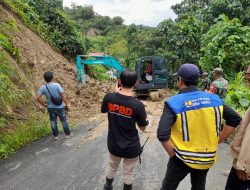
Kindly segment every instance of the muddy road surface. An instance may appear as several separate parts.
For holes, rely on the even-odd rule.
[[[72,138],[66,140],[64,134],[59,135],[59,140],[55,141],[49,136],[34,143],[24,148],[7,160],[0,160],[0,189],[3,190],[102,190],[105,179],[105,173],[107,165],[108,153],[106,144],[107,132],[107,120],[105,114],[100,114],[72,130],[74,134]],[[169,158],[156,137],[157,126],[163,109],[163,102],[154,102],[144,101],[150,122],[147,134],[140,134],[142,144],[148,136],[150,137],[144,149],[142,157],[142,164],[137,164],[135,168],[135,172],[134,190],[159,190],[166,170],[167,164]],[[219,148],[219,160],[216,166],[209,171],[207,179],[207,190],[223,190],[226,182],[226,177],[221,174],[219,170],[230,169],[231,163],[231,159],[228,153],[229,146],[225,144],[221,144]],[[122,179],[121,170],[119,170],[114,181],[114,190],[122,189]],[[190,189],[190,178],[188,175],[180,184],[178,189],[183,190]]]

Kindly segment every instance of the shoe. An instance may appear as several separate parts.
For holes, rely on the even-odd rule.
[[[112,190],[113,188],[112,184],[114,179],[110,179],[106,178],[106,184],[105,182],[103,190]]]
[[[67,134],[65,138],[67,139],[70,139],[73,135],[71,132],[68,136]]]
[[[58,136],[54,136],[54,140],[58,140],[60,138]]]
[[[132,190],[132,184],[128,185],[124,183],[124,185],[123,190]]]

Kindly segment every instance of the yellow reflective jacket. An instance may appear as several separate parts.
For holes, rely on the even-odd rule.
[[[171,127],[171,137],[170,139],[175,148],[175,152],[177,157],[190,167],[196,169],[207,169],[211,167],[215,164],[217,155],[216,152],[217,151],[220,128],[221,123],[222,119],[223,105],[222,101],[219,96],[214,94],[198,91],[182,93],[168,99],[167,103],[176,115],[176,120],[175,124]]]

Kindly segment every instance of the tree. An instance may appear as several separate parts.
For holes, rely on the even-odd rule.
[[[224,70],[226,75],[233,76],[236,72],[244,70],[246,66],[250,64],[250,27],[242,25],[239,19],[230,20],[226,15],[222,15],[218,18],[218,22],[210,28],[208,32],[202,36],[202,45],[201,49],[203,56],[200,58],[199,63],[202,68],[206,70],[211,70],[216,67],[222,67]]]
[[[193,15],[200,20],[209,24],[209,25],[213,25],[215,23],[215,19],[221,14],[225,14],[226,15],[231,19],[236,18],[240,19],[244,26],[245,25],[249,25],[250,23],[250,1],[248,0],[185,0],[180,3],[173,6],[172,7],[173,11],[178,15],[178,20],[186,19],[189,15]]]
[[[132,56],[130,56],[134,53],[130,50],[132,50],[132,45],[134,38],[135,40],[135,35],[132,34],[134,33],[138,30],[137,29],[135,24],[131,24],[131,26],[130,24],[127,30],[127,40],[128,52],[126,60],[126,67],[129,67],[130,63],[130,60]]]
[[[197,64],[200,56],[200,39],[204,29],[206,25],[205,24],[194,17],[190,15],[187,19],[177,22],[172,21],[171,19],[161,22],[158,27],[157,27],[163,38],[162,40],[162,44],[163,48],[168,56],[172,55],[176,58],[178,63],[176,66],[177,67],[182,63],[188,62],[192,63]]]
[[[121,17],[119,16],[117,16],[113,18],[112,21],[115,25],[122,25],[124,21],[125,20]]]

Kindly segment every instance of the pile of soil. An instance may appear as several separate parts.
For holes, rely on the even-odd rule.
[[[17,23],[18,31],[15,31],[13,37],[14,46],[19,49],[21,58],[19,63],[19,67],[25,74],[27,78],[32,83],[29,87],[35,100],[36,92],[41,85],[45,83],[43,76],[44,72],[50,70],[54,73],[56,82],[60,83],[65,92],[70,105],[69,119],[76,123],[85,121],[90,118],[95,116],[96,113],[100,113],[100,105],[105,93],[112,89],[112,83],[107,83],[103,84],[92,79],[88,80],[86,85],[82,86],[76,81],[75,70],[75,62],[70,62],[64,57],[53,49],[49,44],[45,42],[33,31],[25,26],[21,20],[10,10],[6,7],[0,5],[0,25],[9,21],[13,20]]]
[[[17,23],[18,31],[14,31],[13,38],[14,46],[18,48],[20,51],[21,60],[18,67],[24,72],[28,80],[30,89],[32,93],[35,102],[35,96],[37,91],[42,84],[45,84],[43,77],[44,72],[50,70],[55,74],[54,80],[61,84],[66,94],[70,106],[69,118],[71,122],[78,123],[84,122],[100,113],[100,108],[102,100],[105,94],[106,93],[114,90],[114,82],[106,83],[102,83],[89,78],[84,86],[80,86],[79,82],[76,81],[75,70],[75,62],[70,62],[64,57],[53,49],[49,44],[45,42],[33,31],[25,26],[21,20],[8,8],[0,5],[0,25],[13,19]],[[159,93],[154,101],[159,101],[169,96],[170,94],[168,90],[160,90]],[[34,107],[37,106],[35,103]]]

